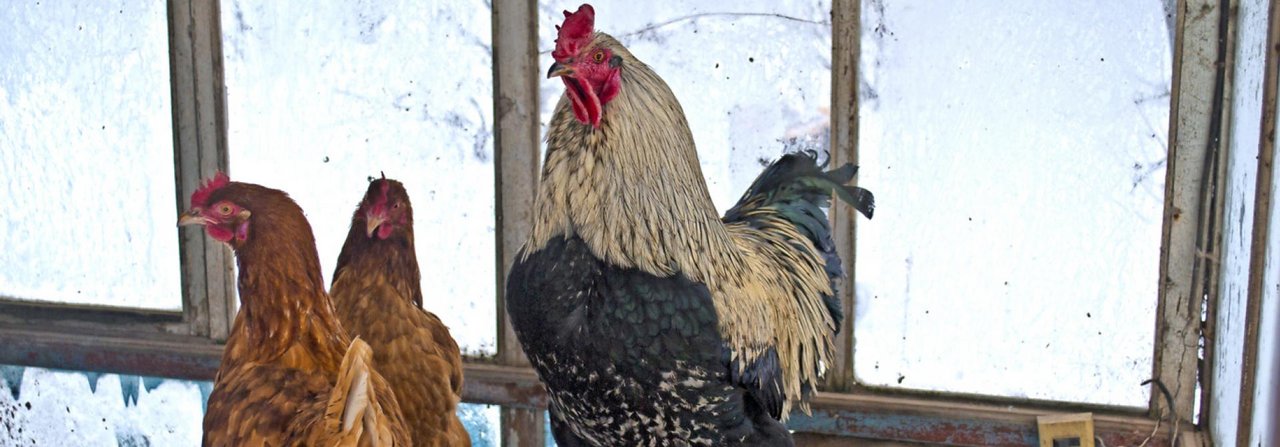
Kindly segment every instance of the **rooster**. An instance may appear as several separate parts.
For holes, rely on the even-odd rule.
[[[208,235],[234,249],[238,267],[238,288],[241,305],[226,345],[203,421],[205,446],[286,445],[337,446],[409,446],[411,441],[400,409],[391,388],[375,368],[372,350],[363,340],[350,338],[337,319],[323,283],[312,230],[298,205],[283,192],[253,184],[232,182],[221,173],[191,194],[191,207],[179,217],[179,225],[203,225]]]
[[[585,4],[572,14],[566,10],[547,77],[560,77],[567,88],[549,125],[544,167],[536,195],[531,234],[511,269],[505,294],[508,314],[523,348],[548,391],[552,433],[559,445],[791,445],[793,439],[782,423],[793,405],[807,411],[807,400],[832,356],[842,313],[835,287],[842,271],[824,211],[834,191],[870,219],[875,205],[870,192],[846,184],[857,172],[852,165],[824,173],[812,154],[787,154],[767,168],[723,219],[717,215],[700,171],[695,145],[680,104],[661,78],[610,35],[594,31],[594,10]]]
[[[414,244],[413,213],[407,192],[401,183],[384,177],[371,182],[351,221],[350,231],[339,255],[330,290],[339,321],[354,335],[366,340],[374,349],[376,362],[393,389],[406,419],[416,446],[470,446],[470,436],[455,413],[462,391],[462,364],[458,345],[437,316],[421,308],[423,298]]]

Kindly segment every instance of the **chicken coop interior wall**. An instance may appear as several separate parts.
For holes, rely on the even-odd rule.
[[[1241,367],[1244,345],[1245,302],[1247,302],[1255,188],[1257,177],[1257,150],[1261,136],[1262,90],[1266,50],[1267,10],[1265,1],[1253,0],[1240,2],[1233,70],[1234,76],[1231,111],[1233,117],[1229,145],[1223,226],[1223,245],[1220,290],[1217,307],[1213,354],[1216,360],[1212,379],[1214,384],[1209,407],[1213,436],[1218,445],[1231,445],[1236,438],[1242,372]]]
[[[1208,101],[1211,79],[1170,80],[1178,56],[1168,39],[1167,1],[1110,5],[1134,10],[1024,10],[976,0],[954,5],[953,23],[931,23],[928,14],[901,1],[857,1],[862,16],[831,15],[832,2],[660,3],[594,2],[603,24],[664,77],[686,107],[713,198],[723,211],[758,173],[761,161],[794,149],[830,150],[830,121],[851,119],[832,108],[833,52],[862,52],[856,110],[863,120],[850,156],[863,164],[862,181],[895,205],[859,227],[855,368],[862,383],[853,393],[824,395],[814,417],[794,417],[792,426],[811,433],[922,441],[960,420],[986,441],[1034,439],[1032,412],[1068,409],[1100,410],[1105,431],[1150,432],[1145,389],[1129,383],[1146,377],[1172,339],[1151,336],[1155,310],[1159,239],[1165,190],[1162,164],[1169,119],[1207,120],[1208,112],[1171,110],[1181,89]],[[234,288],[230,258],[200,233],[173,238],[173,209],[201,177],[228,166],[234,178],[281,186],[299,200],[316,230],[327,279],[341,234],[366,179],[381,172],[408,180],[419,213],[419,240],[465,231],[451,244],[419,243],[430,309],[442,315],[471,354],[495,355],[508,366],[469,362],[467,400],[508,405],[481,410],[493,442],[519,446],[545,439],[536,378],[503,353],[497,289],[503,258],[514,253],[523,204],[500,200],[509,173],[536,171],[538,156],[504,157],[503,151],[539,147],[540,132],[563,86],[541,79],[559,10],[577,5],[515,1],[309,6],[232,1],[182,0],[167,11],[113,3],[12,2],[2,7],[5,29],[28,30],[1,44],[0,79],[0,165],[15,173],[0,191],[30,203],[56,202],[68,218],[54,221],[17,211],[0,214],[9,231],[0,260],[0,296],[167,310],[163,313],[0,305],[0,362],[205,379],[217,357],[218,325],[227,325],[234,297],[208,291]],[[1260,114],[1276,103],[1262,94],[1266,36],[1268,2],[1250,0],[1239,7],[1226,169],[1221,287],[1209,422],[1215,439],[1233,440],[1242,394],[1253,395],[1252,440],[1275,431],[1276,326],[1279,236],[1264,237],[1268,272],[1258,292],[1258,341],[1244,336],[1253,228]],[[0,398],[0,410],[53,406],[62,401],[101,403],[102,410],[64,411],[106,443],[141,429],[145,405],[113,391],[130,380],[27,368],[25,378],[8,388],[31,400]],[[1106,245],[1067,244],[1054,252],[1124,252],[1092,270],[1075,268],[1099,257],[1053,258],[1069,284],[1055,286],[1041,274],[988,285],[995,294],[926,292],[930,276],[952,277],[951,288],[1000,275],[923,274],[929,256],[972,270],[976,257],[956,253],[1015,253],[1000,242],[1037,248],[1066,235]],[[953,336],[935,332],[950,327],[988,335],[962,345],[982,346],[987,364],[951,369],[937,365]],[[142,378],[138,401],[163,398],[190,409],[193,382]],[[887,249],[932,235],[952,238],[950,254]],[[859,50],[833,40],[837,20],[861,20]],[[1002,332],[1038,340],[1027,353],[996,355]],[[1038,387],[1057,359],[1066,357],[1076,382]],[[1061,223],[1035,224],[1036,197],[1053,197]],[[1180,25],[1179,32],[1212,42],[1214,16]],[[114,284],[74,269],[102,254]],[[1048,255],[1026,251],[1035,260],[1004,260],[1008,272],[1025,274]],[[1084,30],[1052,19],[1026,19],[1040,13],[1110,24]],[[1002,368],[1042,367],[1024,383],[1008,380]],[[1256,343],[1257,371],[1244,371],[1238,361],[1250,343]],[[130,199],[116,202],[77,178],[91,178]],[[533,37],[494,24],[498,16],[521,22]],[[1036,115],[1040,97],[1061,99],[1048,115]],[[1021,84],[1008,79],[1075,80],[1083,84]],[[525,83],[501,79],[504,56]],[[929,41],[950,29],[956,33],[949,50]],[[963,27],[1004,23],[1002,36]],[[1018,320],[1029,327],[992,330],[991,322]],[[47,253],[32,252],[34,241],[65,244]],[[891,363],[878,362],[877,345],[895,352]],[[1182,6],[1215,9],[1217,2],[1184,0]],[[1244,394],[1239,379],[1256,375],[1257,387]],[[949,397],[912,394],[919,390],[956,392]],[[189,17],[197,25],[191,33],[174,17]],[[1078,161],[1085,142],[1100,149]],[[1263,227],[1280,226],[1273,207]],[[30,65],[67,77],[13,68]],[[47,384],[75,392],[58,398]],[[910,102],[933,87],[930,101]],[[1066,326],[1043,323],[1066,314]],[[1101,93],[1081,102],[1080,91]],[[874,418],[880,426],[851,424]]]

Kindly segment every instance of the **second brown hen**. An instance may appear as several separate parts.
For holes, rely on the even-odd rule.
[[[384,178],[372,181],[353,216],[350,230],[337,262],[330,291],[339,319],[352,335],[361,337],[373,347],[379,370],[390,382],[410,426],[415,446],[470,446],[470,438],[456,414],[462,388],[462,372],[460,352],[457,344],[439,318],[421,308],[422,298],[420,272],[415,253],[412,208],[406,191],[401,182]]]

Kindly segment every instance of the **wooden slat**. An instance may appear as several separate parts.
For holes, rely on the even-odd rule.
[[[846,436],[876,440],[971,446],[1025,446],[1038,444],[1036,416],[1065,414],[1076,411],[1026,406],[966,403],[949,399],[819,393],[813,400],[814,411],[811,416],[793,413],[787,427],[798,432]],[[1151,438],[1145,446],[1168,446],[1168,429],[1157,430],[1156,422],[1140,416],[1119,414],[1095,413],[1095,434],[1109,445],[1136,446]]]
[[[1267,269],[1275,270],[1278,266],[1268,266],[1266,262],[1267,250],[1271,237],[1270,219],[1273,203],[1272,190],[1274,171],[1275,143],[1277,120],[1277,85],[1280,81],[1280,6],[1274,1],[1269,3],[1268,28],[1262,98],[1262,104],[1255,199],[1245,314],[1244,348],[1242,353],[1240,395],[1237,429],[1237,445],[1246,445],[1251,441],[1255,407],[1254,399],[1257,383],[1261,313]]]
[[[506,276],[516,255],[531,231],[531,209],[539,172],[538,73],[536,18],[536,2],[513,0],[499,0],[494,2],[493,18],[494,66],[494,103],[497,127],[495,131],[495,189],[497,196],[497,230],[498,316],[501,332],[498,341],[498,359],[505,364],[528,364],[506,317],[503,298]]]
[[[28,325],[0,324],[0,363],[61,369],[176,378],[190,380],[211,380],[216,373],[223,347],[204,337],[191,335],[143,334],[122,332],[114,325],[91,327],[78,327],[75,331],[64,328],[51,328],[46,325],[33,326]]]
[[[169,24],[171,81],[177,208],[174,217],[187,208],[190,195],[198,188],[200,180],[227,169],[225,90],[223,80],[219,4],[217,0],[169,0]],[[183,308],[192,334],[225,340],[234,316],[235,295],[231,253],[224,245],[209,241],[200,228],[184,227],[178,230],[182,277]]]
[[[1153,375],[1167,385],[1174,398],[1174,411],[1188,421],[1194,409],[1200,335],[1200,319],[1204,293],[1205,269],[1214,267],[1199,250],[1210,227],[1209,222],[1216,213],[1208,204],[1204,183],[1215,166],[1212,161],[1221,142],[1216,137],[1220,128],[1214,125],[1212,117],[1216,106],[1220,114],[1223,99],[1218,67],[1223,63],[1224,49],[1219,43],[1219,3],[1211,0],[1182,0],[1178,12],[1179,32],[1174,53],[1173,89],[1170,122],[1170,152],[1167,166],[1164,219],[1162,239]],[[1151,393],[1151,407],[1154,415],[1164,410],[1166,406],[1160,393]]]
[[[88,305],[23,301],[15,301],[0,299],[0,327],[29,326],[42,328],[47,331],[64,330],[73,333],[80,331],[119,332],[135,334],[188,334],[189,327],[183,319],[183,315],[177,312],[130,308],[122,308]]]
[[[830,146],[832,166],[839,166],[845,163],[857,164],[858,98],[858,69],[861,35],[860,0],[834,0],[832,8],[832,102]],[[839,291],[845,317],[836,341],[836,354],[826,379],[826,389],[848,391],[855,386],[853,369],[854,355],[854,329],[852,324],[856,301],[855,285],[856,239],[856,223],[859,215],[853,208],[836,200],[837,205],[831,206],[830,213],[834,241],[847,274]]]
[[[1200,348],[1200,365],[1212,365],[1215,360],[1216,346],[1213,342],[1217,329],[1217,317],[1222,289],[1220,277],[1224,238],[1222,231],[1225,207],[1229,156],[1233,109],[1231,96],[1233,89],[1235,69],[1221,71],[1222,85],[1221,96],[1216,127],[1218,134],[1217,143],[1212,142],[1214,136],[1210,136],[1213,152],[1205,155],[1213,158],[1209,180],[1201,186],[1202,199],[1206,203],[1202,209],[1201,228],[1197,233],[1196,252],[1199,257],[1193,265],[1193,284],[1204,284],[1204,317],[1201,322],[1201,339],[1206,341]],[[1212,412],[1213,374],[1204,374],[1199,376],[1201,387],[1198,397],[1200,404],[1199,413],[1204,416]],[[1225,51],[1222,55],[1222,67],[1235,67],[1238,40],[1235,36],[1235,31],[1230,31],[1230,37],[1223,42]],[[1227,19],[1239,14],[1234,0],[1230,0],[1232,13]],[[1209,118],[1211,126],[1215,126],[1212,113]],[[1209,420],[1202,418],[1205,424]]]
[[[537,46],[537,1],[495,0],[492,6],[495,131],[496,229],[497,314],[498,324],[497,359],[503,365],[528,365],[505,311],[505,278],[516,255],[531,230],[531,210],[538,173],[539,142],[538,99],[539,74]],[[502,445],[507,446],[541,446],[545,443],[544,411],[519,408],[504,408],[501,413]]]

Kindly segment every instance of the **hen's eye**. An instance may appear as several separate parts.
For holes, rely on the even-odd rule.
[[[229,205],[224,204],[219,207],[219,212],[224,215],[228,215],[231,213],[232,209]]]
[[[594,61],[597,63],[603,62],[605,58],[605,55],[603,51],[599,51],[601,52],[596,52],[593,57]]]
[[[400,208],[401,204],[401,203],[398,202],[393,205],[394,210]]]

